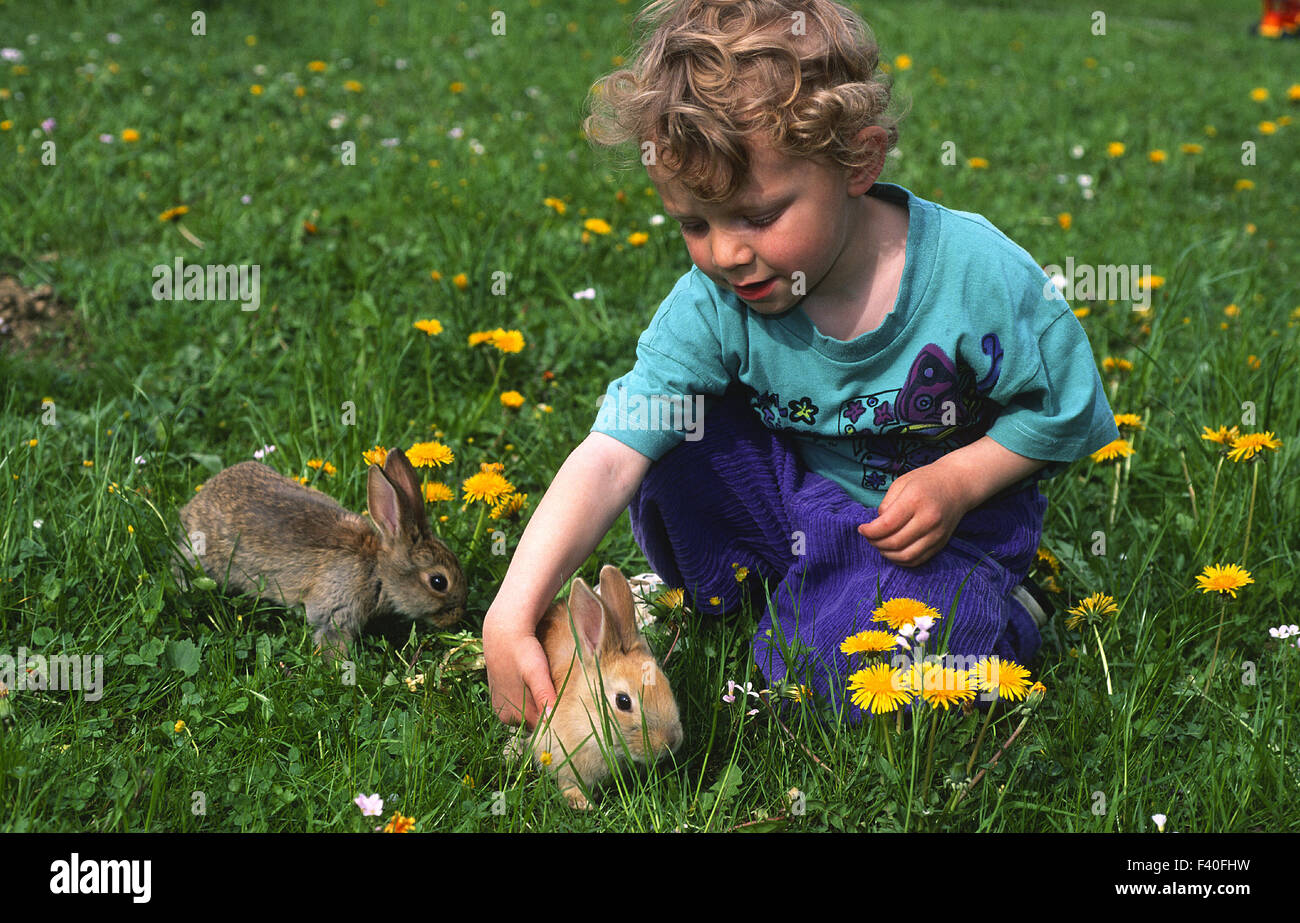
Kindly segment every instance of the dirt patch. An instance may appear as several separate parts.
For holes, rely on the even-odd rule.
[[[18,278],[10,275],[0,275],[0,348],[6,352],[66,360],[84,369],[84,335],[73,311],[56,297],[50,285],[43,284],[30,289],[24,287]]]

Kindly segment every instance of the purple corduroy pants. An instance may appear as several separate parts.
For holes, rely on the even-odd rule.
[[[634,535],[649,563],[670,587],[684,587],[695,611],[720,613],[738,609],[744,595],[763,613],[753,640],[753,657],[769,684],[783,679],[806,684],[834,705],[843,696],[850,666],[839,646],[851,633],[889,627],[872,621],[871,611],[884,600],[906,596],[929,604],[944,616],[932,631],[927,651],[947,632],[949,654],[1002,657],[1026,665],[1040,648],[1040,635],[1030,615],[1008,595],[1024,579],[1038,548],[1046,499],[1035,485],[991,500],[964,516],[946,547],[918,568],[889,563],[857,530],[857,525],[874,520],[878,511],[854,501],[837,483],[806,470],[789,438],[764,427],[750,408],[746,390],[734,386],[705,416],[702,439],[683,442],[653,464],[629,507]],[[737,581],[737,565],[748,569],[748,577]],[[855,706],[848,708],[855,721],[861,714]],[[951,627],[946,624],[956,598]]]

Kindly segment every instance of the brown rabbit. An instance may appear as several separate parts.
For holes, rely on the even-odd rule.
[[[374,615],[395,613],[445,628],[463,615],[467,584],[457,558],[431,531],[416,473],[401,449],[389,450],[383,467],[372,465],[368,474],[368,507],[373,525],[319,491],[311,490],[260,463],[250,460],[230,467],[213,476],[179,513],[185,534],[179,546],[186,559],[232,590],[248,594],[265,593],[285,606],[304,604],[308,623],[316,628],[315,641],[340,654]]]
[[[599,597],[581,578],[574,578],[568,602],[556,601],[539,622],[537,633],[548,660],[558,697],[550,719],[542,718],[531,735],[530,747],[538,766],[554,771],[562,794],[573,808],[586,809],[590,806],[581,784],[589,788],[610,774],[605,754],[614,759],[630,756],[635,761],[649,764],[677,750],[683,738],[678,708],[668,681],[635,624],[633,596],[627,579],[615,566],[607,565],[601,569]]]

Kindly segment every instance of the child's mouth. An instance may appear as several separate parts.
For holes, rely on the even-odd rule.
[[[773,277],[765,281],[745,286],[732,285],[735,291],[744,300],[760,300],[770,294],[778,281],[778,277]]]

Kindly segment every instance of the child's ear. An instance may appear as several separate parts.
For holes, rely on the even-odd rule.
[[[889,135],[885,129],[879,126],[867,126],[860,131],[855,139],[858,145],[867,152],[869,160],[866,165],[850,172],[848,179],[848,193],[853,196],[864,194],[876,181],[884,167]]]

